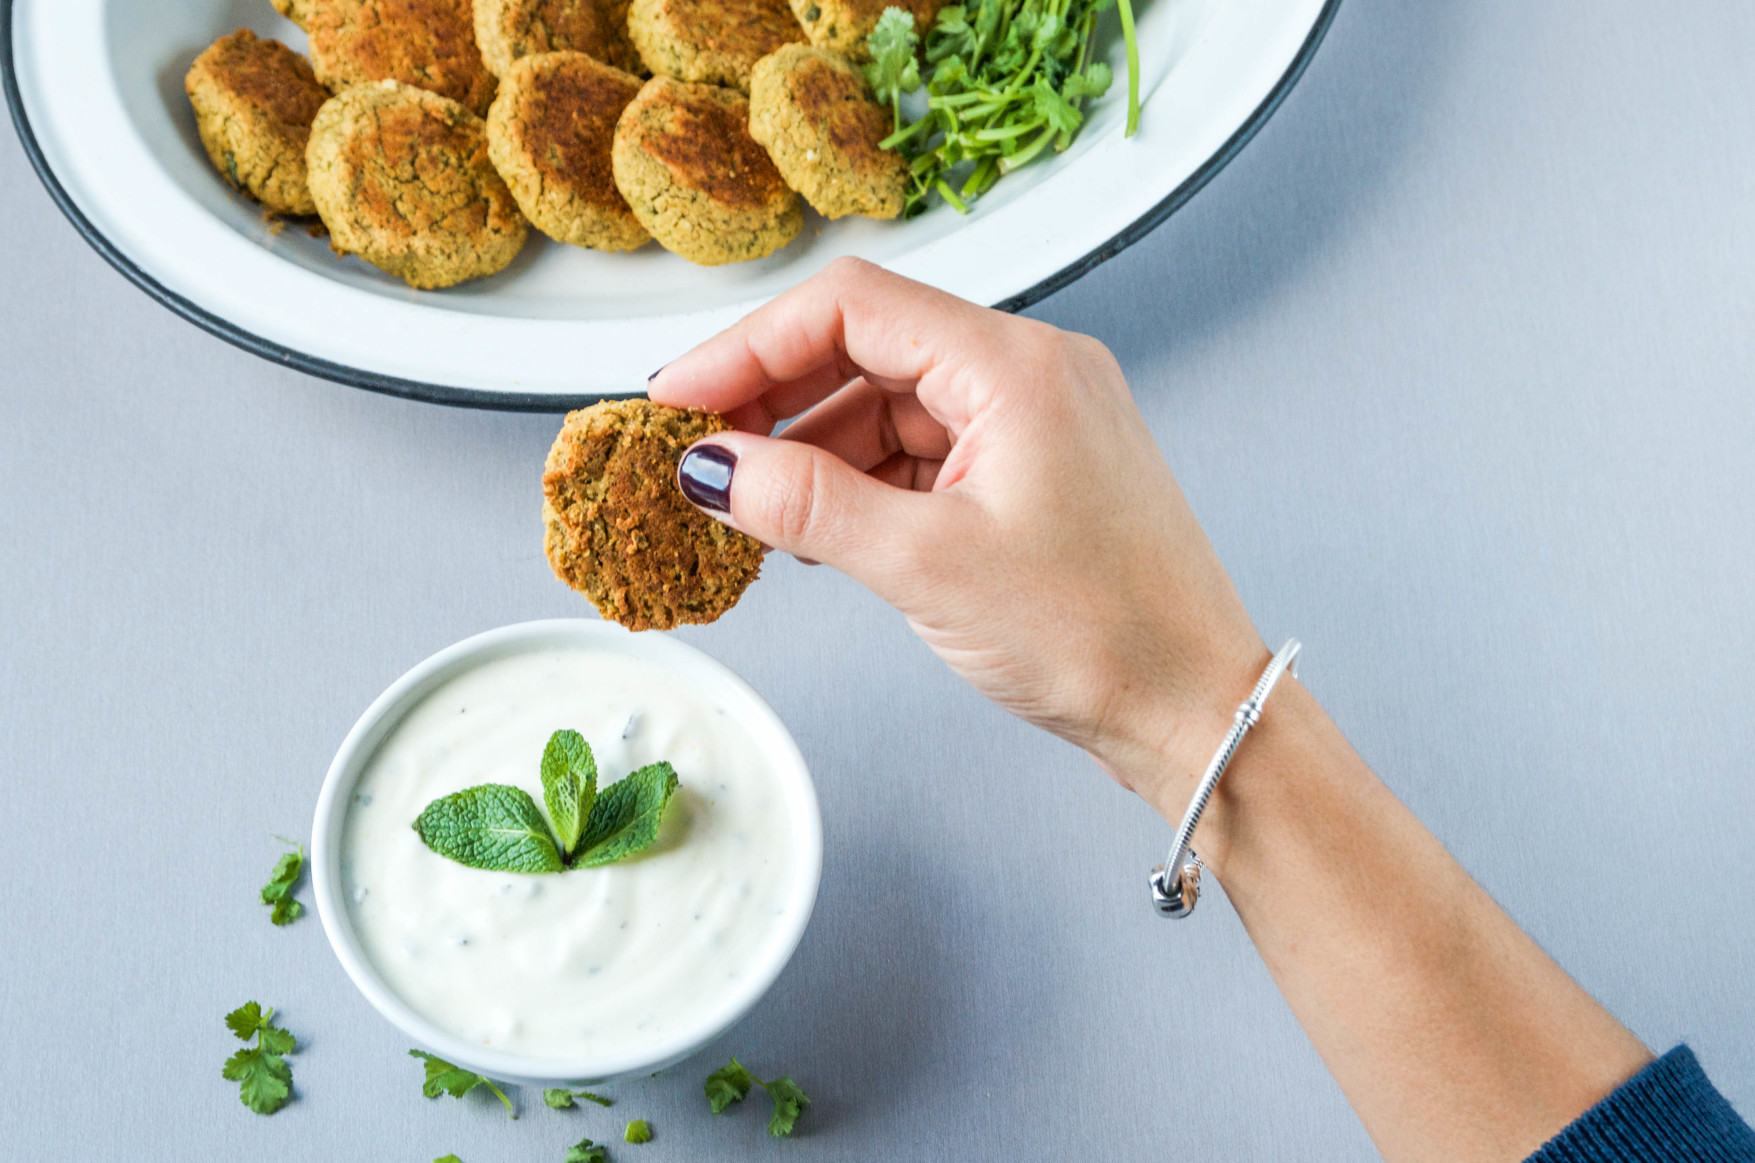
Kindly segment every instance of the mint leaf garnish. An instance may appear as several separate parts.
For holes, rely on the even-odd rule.
[[[663,811],[678,786],[676,773],[669,762],[660,762],[639,769],[603,791],[592,805],[586,828],[571,859],[572,867],[596,867],[623,859],[647,848],[656,840]]]
[[[533,799],[522,789],[507,785],[490,784],[473,787],[431,802],[412,825],[424,843],[433,851],[466,866],[493,871],[528,873],[560,872],[564,867],[556,841]]]
[[[584,830],[597,793],[597,769],[590,746],[577,731],[561,730],[552,735],[542,756],[541,775],[545,803],[562,855],[567,855],[575,849]]]
[[[511,1101],[503,1090],[488,1078],[457,1066],[428,1053],[411,1049],[408,1054],[425,1062],[425,1075],[422,1088],[422,1095],[432,1100],[446,1094],[459,1099],[476,1088],[485,1086],[505,1107],[510,1117],[516,1118]]]
[[[271,1024],[273,1008],[265,1010],[252,1000],[226,1016],[225,1023],[232,1033],[242,1041],[257,1041],[255,1046],[239,1050],[226,1061],[222,1069],[222,1078],[240,1083],[240,1101],[258,1114],[269,1115],[281,1109],[290,1101],[292,1073],[283,1056],[296,1050],[295,1040],[287,1031]]]
[[[429,803],[412,825],[424,843],[435,853],[476,869],[532,874],[560,872],[570,867],[596,867],[630,857],[655,843],[664,810],[679,783],[675,771],[667,761],[644,766],[598,794],[596,764],[589,745],[577,731],[560,730],[552,735],[542,757],[541,776],[550,819],[546,821],[532,796],[516,786],[488,784],[466,789]]]
[[[743,1101],[753,1084],[762,1087],[773,1101],[773,1112],[768,1125],[769,1134],[777,1137],[790,1136],[803,1109],[809,1105],[809,1098],[788,1075],[766,1082],[753,1075],[733,1056],[727,1066],[709,1076],[705,1083],[705,1093],[714,1114],[721,1113],[732,1104]]]
[[[549,1088],[544,1090],[543,1097],[546,1105],[554,1109],[571,1109],[575,1104],[575,1099],[580,1099],[594,1103],[607,1108],[613,1104],[611,1099],[586,1090],[571,1090],[563,1088]]]
[[[651,1141],[653,1133],[649,1124],[646,1120],[638,1120],[629,1121],[624,1133],[624,1141],[634,1144],[641,1144]]]
[[[283,854],[276,863],[267,884],[261,890],[260,899],[263,904],[271,906],[271,922],[277,926],[287,925],[305,913],[303,905],[291,895],[302,873],[305,857],[304,847],[299,843],[296,851]]]
[[[562,1163],[607,1163],[607,1152],[604,1146],[595,1144],[587,1137],[567,1150]]]

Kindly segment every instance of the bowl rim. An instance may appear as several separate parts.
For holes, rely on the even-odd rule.
[[[663,634],[636,634],[612,623],[580,618],[529,621],[498,627],[463,639],[425,658],[400,676],[369,705],[345,736],[323,780],[313,820],[310,877],[318,914],[331,947],[348,976],[377,1012],[425,1049],[446,1060],[497,1079],[528,1082],[599,1082],[657,1071],[699,1051],[742,1019],[770,989],[795,953],[813,912],[821,874],[822,834],[820,808],[807,764],[792,735],[766,700],[730,668],[694,646]],[[640,657],[695,679],[716,683],[747,704],[739,710],[761,721],[773,743],[762,742],[796,808],[794,837],[800,862],[787,917],[763,961],[702,1020],[642,1051],[550,1058],[482,1047],[449,1032],[415,1011],[381,976],[360,943],[342,897],[340,879],[341,838],[350,792],[381,743],[413,708],[431,692],[479,664],[559,645],[600,649],[611,642],[617,653]]]

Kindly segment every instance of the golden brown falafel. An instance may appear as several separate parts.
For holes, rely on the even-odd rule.
[[[455,101],[391,80],[354,86],[322,106],[313,125],[307,155],[311,192],[337,253],[356,255],[418,288],[439,288],[502,270],[526,242],[527,226],[512,196],[488,159],[484,122]]]
[[[484,115],[494,95],[495,80],[485,67],[475,39],[472,0],[303,0],[312,61],[318,78],[335,94],[354,84],[391,79],[453,99],[477,115]]]
[[[185,76],[185,88],[196,114],[198,132],[212,162],[227,180],[275,214],[310,215],[317,213],[308,187],[305,153],[313,119],[328,96],[305,59],[278,41],[258,38],[247,28],[216,41],[198,56]]]
[[[863,75],[841,52],[802,45],[788,45],[758,62],[752,75],[750,133],[766,149],[784,179],[822,215],[832,219],[852,214],[894,219],[903,211],[909,165],[899,152],[879,146],[893,128],[891,113],[876,102]]]
[[[617,124],[612,151],[615,183],[642,225],[667,249],[703,266],[762,258],[788,243],[802,229],[803,215],[798,195],[788,187],[764,149],[749,136],[748,100],[732,90],[654,76],[626,108]]]
[[[644,244],[650,237],[615,186],[611,159],[612,141],[618,117],[642,87],[639,79],[579,52],[555,52],[521,57],[509,66],[487,120],[489,156],[532,224],[559,242],[611,251],[627,251]]]
[[[786,0],[632,0],[628,13],[628,34],[652,73],[686,81],[722,85],[748,92],[750,72],[757,60],[787,43],[803,43],[806,36],[786,7]]]
[[[474,28],[485,66],[496,76],[503,78],[514,61],[525,56],[558,51],[577,51],[627,71],[641,68],[638,56],[627,37],[624,12],[620,27],[601,0],[474,0]]]
[[[791,8],[814,46],[842,51],[857,63],[871,59],[866,41],[887,7],[899,7],[915,16],[915,30],[923,39],[936,18],[942,0],[790,0]]]
[[[637,399],[607,401],[569,414],[548,455],[543,478],[546,555],[556,575],[589,598],[603,615],[635,630],[671,628],[679,624],[712,622],[733,606],[759,572],[763,550],[758,542],[701,512],[684,498],[676,484],[677,466],[685,450],[697,440],[731,427],[720,415],[685,411]]]
[[[306,27],[312,0],[272,0],[273,8],[283,16],[302,29]]]

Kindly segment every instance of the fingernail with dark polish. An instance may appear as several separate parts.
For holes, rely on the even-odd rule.
[[[696,505],[713,512],[729,512],[731,481],[737,458],[728,448],[714,444],[698,444],[687,451],[679,464],[678,475],[679,486],[686,498]]]
[[[649,383],[656,379],[657,375],[661,374],[664,369],[667,365],[662,366],[656,371],[648,376],[648,383]]]

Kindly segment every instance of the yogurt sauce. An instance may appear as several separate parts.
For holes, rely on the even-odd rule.
[[[798,874],[792,806],[754,736],[705,690],[654,663],[613,652],[557,647],[490,661],[443,684],[418,703],[381,743],[358,779],[342,830],[341,885],[355,933],[386,984],[419,1013],[443,1029],[483,1046],[544,1059],[634,1052],[705,1022],[781,938]],[[541,805],[540,757],[552,731],[578,729],[596,753],[600,790],[642,765],[668,759],[680,777],[655,845],[635,858],[599,868],[531,876],[469,869],[428,850],[410,826],[428,802],[464,788],[490,782],[520,786]]]

